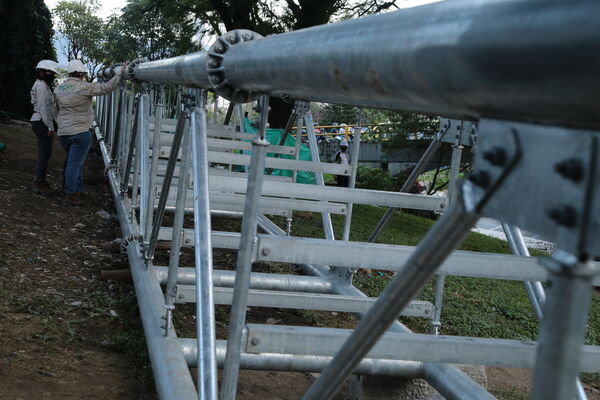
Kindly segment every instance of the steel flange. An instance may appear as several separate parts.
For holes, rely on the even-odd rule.
[[[223,61],[226,53],[232,46],[263,37],[261,35],[252,31],[243,29],[238,29],[226,33],[218,38],[208,50],[207,65],[207,69],[209,80],[215,92],[220,96],[235,103],[246,103],[256,100],[257,93],[252,92],[235,88],[227,79],[223,66]]]

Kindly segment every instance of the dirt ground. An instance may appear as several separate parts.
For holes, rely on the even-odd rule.
[[[98,153],[92,151],[86,163],[85,177],[88,193],[82,206],[67,205],[59,195],[46,198],[31,191],[37,152],[35,138],[28,124],[0,123],[0,143],[8,144],[7,151],[0,154],[0,399],[156,399],[132,285],[128,283],[102,281],[100,277],[100,270],[124,268],[127,264],[124,255],[111,252],[101,244],[119,237],[118,223],[112,215],[114,211],[109,189],[104,180],[102,162]],[[298,399],[314,380],[314,374],[256,371],[242,371],[239,392],[239,399]],[[501,399],[526,399],[530,386],[530,371],[505,368],[488,368],[488,387]],[[49,169],[49,181],[58,187],[61,183],[61,175],[64,153],[56,139]],[[283,315],[277,310],[251,310],[249,319],[264,323],[269,315],[286,322],[291,319],[306,317],[301,313]],[[590,399],[600,399],[597,388],[590,388]],[[225,326],[221,322],[216,331],[224,332]],[[349,398],[346,391],[335,399]],[[215,261],[225,256],[216,254]]]

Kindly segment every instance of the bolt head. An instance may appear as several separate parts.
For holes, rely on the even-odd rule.
[[[491,182],[491,177],[488,171],[482,170],[484,171],[474,172],[468,177],[468,180],[472,182],[475,185],[481,187],[485,189],[485,188],[490,187],[489,186]]]
[[[270,249],[265,247],[261,251],[262,255],[267,256],[269,255],[271,251]]]
[[[260,343],[260,339],[255,337],[251,339],[251,344],[254,346],[258,345]]]
[[[555,171],[565,178],[573,181],[578,182],[582,180],[584,175],[584,169],[583,162],[578,159],[572,158],[563,161],[555,165]]]
[[[548,210],[548,216],[558,224],[566,227],[571,228],[575,227],[577,220],[577,214],[576,210],[572,207],[567,205],[564,205]]]
[[[489,151],[484,152],[483,157],[486,160],[491,164],[497,166],[504,166],[507,161],[507,156],[506,152],[503,148],[495,147]]]
[[[214,47],[214,51],[218,53],[222,53],[224,50],[222,46],[218,45]]]

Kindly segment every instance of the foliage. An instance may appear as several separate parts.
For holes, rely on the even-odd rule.
[[[165,58],[185,54],[199,50],[198,46],[193,43],[192,39],[198,30],[194,17],[187,13],[176,14],[172,11],[184,6],[174,2],[161,2],[144,0],[130,1],[122,10],[122,15],[113,15],[107,22],[107,28],[108,35],[105,47],[107,52],[110,56],[111,62],[115,62],[133,58],[144,57],[150,60]]]
[[[79,59],[87,66],[90,77],[94,77],[101,66],[105,56],[103,43],[104,33],[104,23],[102,19],[95,15],[99,8],[97,0],[76,0],[68,1],[64,0],[59,2],[53,10],[57,23],[57,28],[63,47],[63,51],[68,60]]]
[[[437,118],[414,112],[404,112],[388,110],[365,108],[360,109],[354,106],[335,104],[324,104],[320,116],[319,123],[322,125],[330,125],[338,123],[356,124],[360,118],[361,125],[368,128],[367,135],[368,135],[384,142],[384,146],[385,150],[407,146],[409,143],[407,136],[420,134],[426,137],[435,133],[438,128],[438,122]]]
[[[380,168],[370,168],[363,165],[359,165],[357,170],[356,187],[360,188],[377,190],[398,191],[400,186],[399,181],[388,172]]]
[[[30,102],[30,89],[35,79],[35,67],[41,59],[55,59],[55,54],[51,40],[53,33],[50,13],[43,0],[20,0],[0,2],[0,37],[4,38],[0,51],[0,88],[0,110],[6,115],[24,118],[28,118],[32,110]]]

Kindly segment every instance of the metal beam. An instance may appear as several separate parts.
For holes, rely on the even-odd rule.
[[[383,335],[366,357],[375,359],[382,358],[397,360],[417,360],[427,362],[435,362],[501,366],[519,368],[533,368],[536,357],[537,343],[531,341],[418,334],[398,333],[387,332]],[[329,356],[334,356],[353,331],[348,329],[322,328],[318,327],[248,324],[248,339],[245,351],[249,353],[281,353],[285,354]],[[582,370],[586,372],[600,372],[600,346],[582,346]]]
[[[298,309],[356,313],[368,311],[375,302],[376,298],[327,294],[288,292],[269,290],[257,290],[253,289],[248,291],[248,306],[290,309]],[[431,302],[414,300],[402,311],[400,315],[414,317],[431,318],[433,314],[433,306]],[[177,303],[196,303],[196,290],[194,286],[188,285],[178,285],[177,294]],[[218,287],[214,289],[215,304],[231,305],[233,294],[232,288]]]
[[[297,371],[304,372],[308,371],[321,372],[333,358],[324,356],[302,356],[286,354],[257,354],[241,353],[240,368],[250,370],[262,370]],[[359,374],[375,375],[400,376],[404,378],[417,378],[423,375],[423,364],[419,362],[381,359],[364,359],[354,371]],[[178,339],[189,366],[197,367],[196,346],[195,339]],[[227,342],[223,340],[217,340],[217,362],[219,367],[223,367]]]

